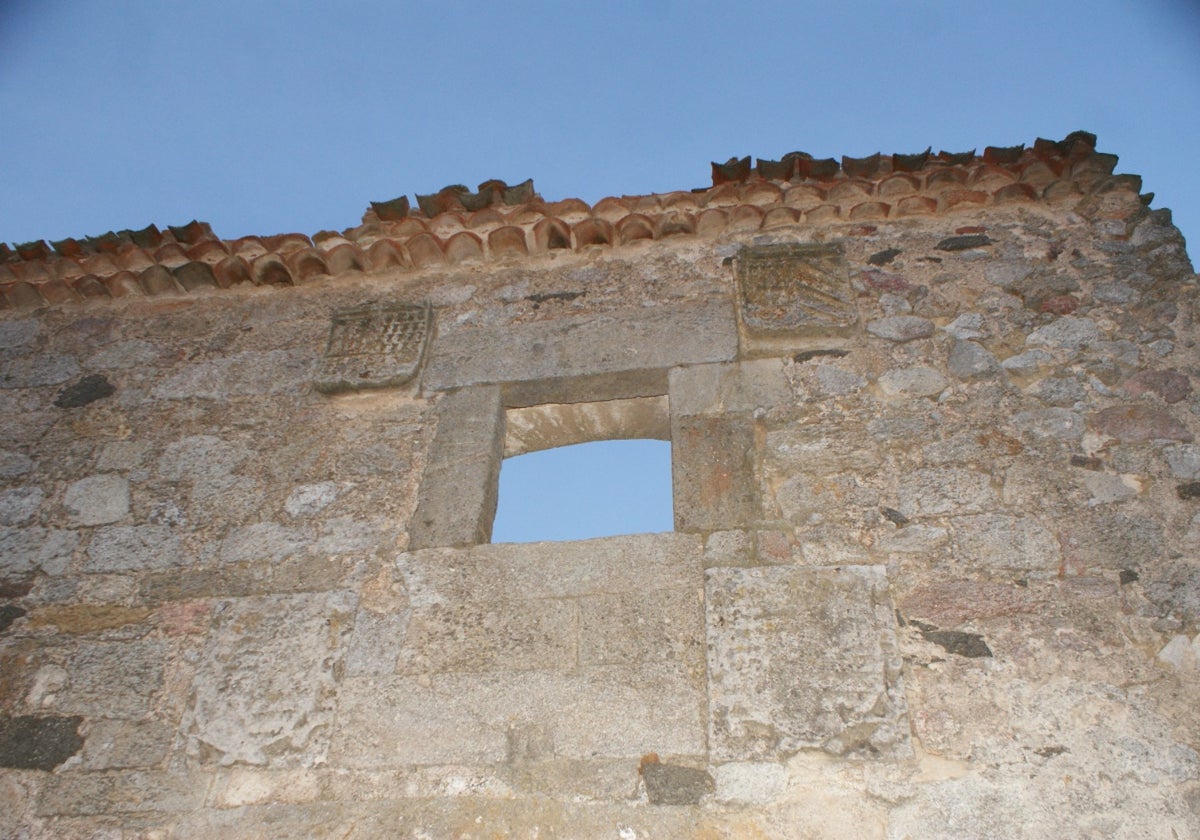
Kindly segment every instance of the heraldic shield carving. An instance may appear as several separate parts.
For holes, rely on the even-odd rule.
[[[433,314],[430,304],[378,304],[374,303],[335,311],[321,368],[314,385],[316,390],[327,393],[402,385],[415,377],[423,361],[432,330]]]
[[[774,244],[744,248],[736,259],[739,314],[744,333],[749,338],[766,340],[829,336],[843,333],[858,321],[841,246],[834,244]]]

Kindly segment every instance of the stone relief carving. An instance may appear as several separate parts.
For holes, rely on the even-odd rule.
[[[423,363],[433,326],[433,310],[429,304],[389,304],[372,303],[334,311],[322,365],[314,386],[319,392],[330,393],[401,385],[413,379]]]
[[[836,335],[856,323],[857,317],[841,247],[835,244],[815,244],[776,244],[744,248],[735,260],[739,319],[747,337],[764,339]]]

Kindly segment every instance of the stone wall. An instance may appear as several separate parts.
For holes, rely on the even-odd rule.
[[[1105,181],[1071,200],[970,203],[911,218],[791,217],[791,224],[596,243],[576,237],[538,257],[526,249],[454,265],[351,265],[302,285],[168,293],[10,309],[0,319],[0,482],[0,833],[7,837],[470,837],[739,838],[1200,837],[1200,642],[1200,449],[1195,276],[1167,212],[1146,210],[1129,181]],[[529,545],[489,544],[499,462],[508,453],[623,435],[671,438],[675,532]]]

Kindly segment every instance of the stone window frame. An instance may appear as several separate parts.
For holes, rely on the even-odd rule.
[[[462,547],[489,543],[497,504],[500,464],[505,457],[551,447],[599,440],[647,437],[671,442],[674,532],[702,532],[751,527],[759,517],[759,492],[753,410],[741,404],[726,405],[728,382],[741,383],[743,367],[763,367],[763,360],[747,363],[708,363],[655,371],[633,370],[597,375],[466,386],[440,393],[436,414],[436,429],[419,489],[417,505],[409,525],[409,550],[439,547]],[[777,368],[779,382],[783,381],[781,359],[764,360]],[[547,430],[565,417],[569,422],[556,433]]]

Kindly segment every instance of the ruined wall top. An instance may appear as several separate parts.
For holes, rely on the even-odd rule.
[[[639,196],[607,197],[590,206],[580,199],[542,200],[530,180],[515,186],[488,180],[475,191],[450,185],[434,195],[418,195],[415,210],[406,196],[370,205],[359,226],[342,231],[219,239],[208,224],[195,221],[163,230],[153,226],[49,243],[41,240],[12,246],[0,243],[0,309],[132,297],[182,294],[241,286],[291,286],[364,273],[407,272],[473,262],[511,263],[565,250],[618,249],[673,237],[721,238],[819,227],[836,229],[839,235],[871,232],[873,223],[983,210],[1004,205],[1043,206],[1093,219],[1128,219],[1144,212],[1153,195],[1142,195],[1139,176],[1113,174],[1118,156],[1096,151],[1096,136],[1076,131],[1061,141],[1037,139],[1032,146],[986,147],[983,152],[874,155],[865,158],[819,159],[794,151],[777,161],[743,158],[712,164],[712,187]]]

